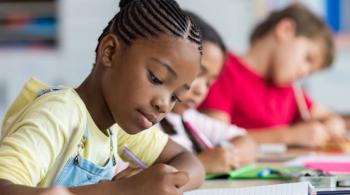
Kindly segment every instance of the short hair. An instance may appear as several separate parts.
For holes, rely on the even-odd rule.
[[[323,19],[317,16],[305,7],[299,4],[294,4],[284,9],[272,12],[266,19],[256,26],[252,33],[250,37],[250,43],[253,44],[273,30],[278,23],[282,20],[287,18],[293,20],[296,25],[296,36],[304,36],[308,38],[321,41],[324,45],[325,53],[323,62],[322,67],[327,67],[331,65],[334,59],[335,52],[335,48],[334,43],[332,37],[332,33],[330,29],[326,23]]]

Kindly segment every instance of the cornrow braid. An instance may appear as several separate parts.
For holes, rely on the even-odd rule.
[[[198,45],[199,52],[202,56],[202,47],[201,34],[199,29],[194,22],[192,22],[190,17],[181,9],[175,0],[121,0],[119,4],[120,10],[109,22],[98,39],[98,44],[95,50],[96,53],[103,38],[110,33],[115,34],[123,40],[127,45],[131,45],[134,40],[141,38],[157,37],[161,34],[166,34],[186,39]]]

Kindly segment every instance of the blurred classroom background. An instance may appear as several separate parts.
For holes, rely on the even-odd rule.
[[[94,53],[98,37],[107,23],[118,10],[119,0],[0,0],[0,120],[2,121],[7,108],[17,95],[26,81],[32,76],[50,84],[79,85],[90,71],[95,58]],[[339,112],[350,114],[350,0],[219,0],[178,0],[179,4],[184,8],[194,11],[207,20],[221,33],[230,49],[238,53],[243,53],[248,47],[248,41],[249,33],[254,25],[273,9],[279,9],[291,3],[300,2],[306,5],[328,21],[332,27],[337,45],[337,57],[333,67],[304,81],[305,86],[313,98]]]

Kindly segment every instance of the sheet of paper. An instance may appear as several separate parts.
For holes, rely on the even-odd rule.
[[[330,161],[330,160],[334,162],[350,162],[350,155],[305,155],[307,156],[302,156],[293,160],[284,163],[284,165],[289,166],[305,166],[303,165],[307,162],[311,162],[320,161],[318,162]]]
[[[201,189],[188,192],[187,192],[183,195],[308,195],[309,189],[309,184],[306,182],[302,182],[298,183],[280,184],[275,185],[259,186],[255,187],[243,188],[234,188],[228,189],[230,188],[224,189]]]
[[[350,172],[350,161],[344,162],[338,162],[330,160],[328,160],[323,161],[313,161],[305,162],[305,166],[311,169],[316,170],[322,170],[323,172],[330,173],[338,173],[349,174]]]

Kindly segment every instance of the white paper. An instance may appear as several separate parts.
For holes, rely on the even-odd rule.
[[[201,189],[188,192],[184,193],[184,195],[308,195],[309,189],[309,183],[305,182],[301,182],[299,183],[280,184],[274,185],[261,186],[253,187],[243,188],[211,189]]]
[[[328,161],[341,162],[349,162],[350,160],[350,156],[348,155],[306,155],[292,160],[285,163],[284,164],[284,165],[289,166],[304,166],[304,163],[310,161],[325,161],[330,162]]]

